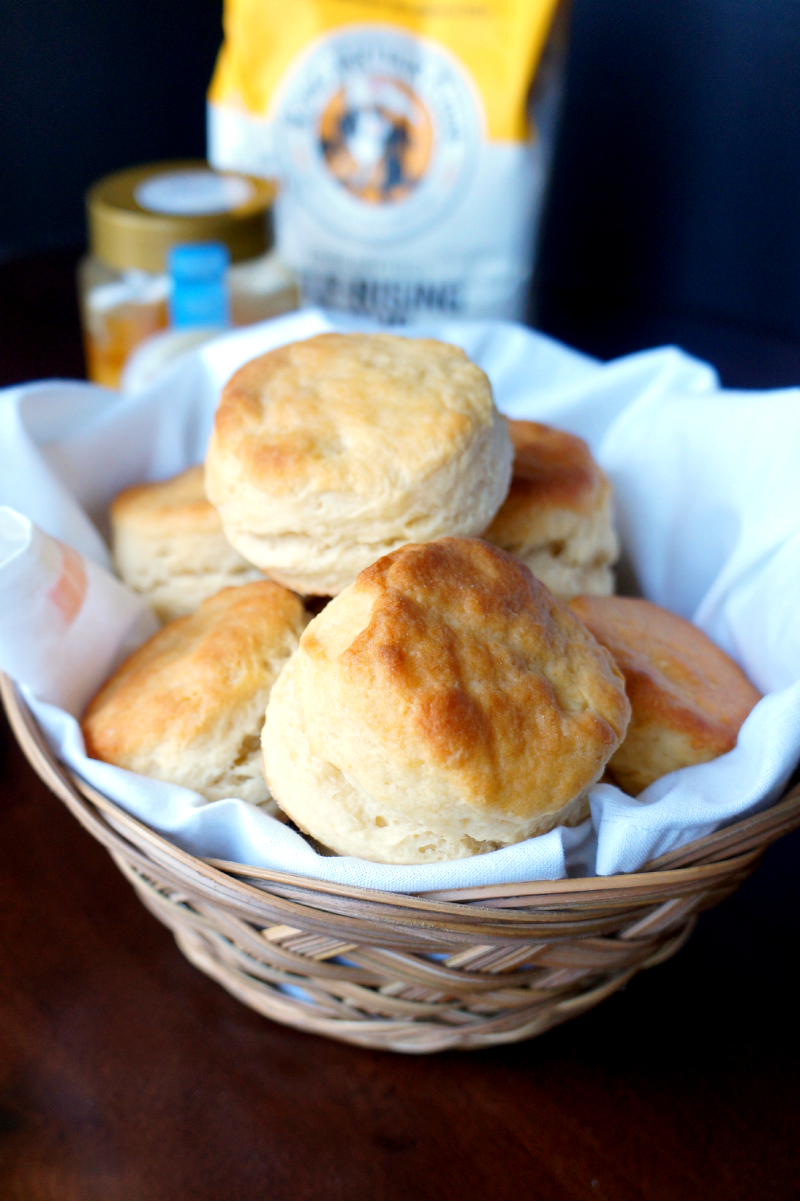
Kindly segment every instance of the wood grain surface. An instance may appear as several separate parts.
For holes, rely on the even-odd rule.
[[[617,1199],[621,1201],[784,1199],[798,1196],[800,1104],[793,963],[800,927],[800,832],[779,842],[738,894],[704,917],[686,948],[672,961],[640,976],[599,1009],[530,1043],[484,1052],[415,1059],[348,1047],[272,1024],[239,1004],[183,960],[165,929],[146,912],[109,858],[36,778],[0,717],[0,1198],[4,1201],[278,1201],[337,1199],[413,1201]],[[7,340],[0,351],[0,382],[15,382],[34,360],[40,374],[77,374],[70,256],[57,254],[37,261],[46,321],[14,319],[19,351]],[[59,305],[72,337],[53,338],[50,352],[32,349],[48,320],[57,326]]]

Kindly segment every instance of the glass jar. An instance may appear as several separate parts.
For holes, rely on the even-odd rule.
[[[297,308],[300,296],[294,276],[273,251],[271,209],[275,188],[270,182],[237,174],[211,171],[205,163],[193,161],[152,165],[119,172],[96,183],[87,194],[90,252],[80,265],[78,279],[88,379],[117,389],[125,366],[133,351],[149,338],[170,328],[169,301],[171,282],[167,266],[170,249],[178,245],[217,242],[227,247],[232,262],[227,274],[232,325],[248,325]]]

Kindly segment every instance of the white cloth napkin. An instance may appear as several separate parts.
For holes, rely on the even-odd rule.
[[[613,480],[626,562],[644,596],[694,621],[738,661],[765,696],[747,719],[735,750],[711,763],[677,772],[658,781],[635,800],[606,784],[592,790],[592,817],[573,831],[562,828],[501,851],[461,861],[423,866],[386,866],[346,857],[319,857],[301,837],[260,810],[233,798],[209,804],[194,793],[87,759],[75,714],[136,636],[136,602],[107,572],[106,509],[116,491],[137,481],[165,478],[202,459],[221,385],[240,364],[271,347],[331,329],[372,328],[365,323],[310,310],[224,336],[180,360],[162,380],[134,398],[75,383],[36,384],[0,392],[0,500],[82,555],[94,607],[106,613],[105,623],[73,617],[71,643],[59,633],[58,615],[17,618],[3,600],[27,588],[33,598],[54,584],[37,566],[21,584],[19,519],[8,513],[0,530],[0,666],[16,677],[58,755],[95,787],[189,852],[366,887],[412,892],[635,870],[650,859],[777,799],[800,756],[800,391],[746,392],[722,391],[713,369],[673,348],[644,352],[605,365],[514,324],[439,322],[413,331],[460,344],[490,375],[499,407],[508,415],[544,420],[584,436]],[[46,546],[28,524],[29,564],[37,562],[31,548]],[[81,661],[80,687],[65,665]],[[44,637],[50,641],[46,657],[37,647]]]

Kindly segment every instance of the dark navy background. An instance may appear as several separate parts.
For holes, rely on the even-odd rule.
[[[222,0],[1,0],[0,5],[0,257],[81,243],[85,239],[83,194],[91,182],[110,171],[143,162],[176,157],[205,157],[205,94],[222,36]]]
[[[797,369],[793,343],[800,340],[800,0],[575,0],[563,120],[541,246],[536,318],[543,328],[603,356],[673,339],[717,362],[724,372],[732,334],[758,338],[788,379]],[[0,259],[80,244],[84,238],[83,191],[99,175],[133,163],[205,152],[205,92],[221,37],[221,0],[5,0],[0,18]]]
[[[771,336],[774,356],[786,355],[779,341],[800,339],[800,3],[796,0],[575,0],[568,83],[540,265],[539,319],[546,329],[604,355],[674,338],[714,359],[723,353],[731,330]]]

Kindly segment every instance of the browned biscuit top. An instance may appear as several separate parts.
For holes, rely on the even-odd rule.
[[[487,533],[490,538],[510,543],[524,541],[528,534],[531,514],[540,515],[551,510],[566,510],[581,514],[591,514],[605,501],[610,487],[604,474],[593,458],[587,445],[581,438],[541,423],[508,419],[508,428],[514,450],[513,476],[508,496]]]
[[[204,465],[196,465],[168,480],[132,486],[117,495],[109,508],[113,526],[155,536],[182,534],[187,532],[210,533],[221,532],[222,528],[217,510],[207,499],[204,488]]]
[[[585,596],[574,598],[569,605],[600,643],[609,649],[623,674],[632,709],[629,739],[649,729],[651,738],[657,731],[680,736],[694,762],[701,762],[726,752],[734,747],[740,727],[761,696],[736,663],[694,625],[672,613],[645,600],[633,598]]]
[[[493,409],[491,389],[485,374],[457,347],[428,339],[412,339],[386,334],[330,334],[276,348],[242,366],[225,386],[215,420],[208,461],[218,474],[221,456],[233,455],[240,477],[263,491],[282,493],[303,487],[336,490],[385,488],[388,481],[399,483],[419,472],[431,472],[470,439],[478,427],[491,425]]]
[[[266,679],[271,680],[297,640],[306,622],[302,603],[296,595],[267,580],[224,589],[203,602],[195,613],[169,623],[128,658],[90,704],[82,723],[88,755],[121,765],[138,764],[148,748],[156,748],[166,739],[179,747],[203,749],[203,743],[219,725],[233,719],[228,716],[246,707]]]
[[[479,540],[444,538],[422,545],[410,545],[388,555],[361,573],[354,585],[307,630],[301,648],[316,664],[314,678],[354,719],[357,727],[367,728],[387,747],[393,762],[404,762],[410,781],[427,768],[446,775],[473,806],[520,816],[560,807],[579,794],[597,776],[624,733],[630,713],[621,678],[612,661],[568,610],[519,561]]]

